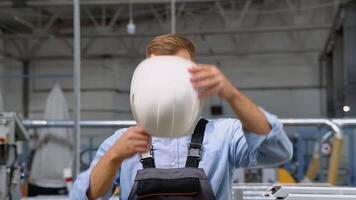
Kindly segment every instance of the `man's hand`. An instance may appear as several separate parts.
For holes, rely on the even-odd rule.
[[[263,135],[270,133],[271,128],[266,118],[262,112],[248,97],[243,94],[236,88],[233,85],[216,66],[212,65],[200,65],[202,64],[189,68],[189,72],[192,74],[190,79],[194,88],[198,90],[199,98],[205,98],[209,96],[217,94],[228,102],[233,109],[236,115],[241,121],[243,126],[248,130],[255,133]]]
[[[199,91],[199,98],[205,98],[209,96],[217,94],[226,100],[230,100],[235,93],[236,89],[231,83],[217,67],[213,65],[205,65],[199,64],[199,65],[189,68],[189,72],[192,74],[190,79],[192,83],[193,87]]]
[[[130,127],[120,138],[115,144],[114,147],[114,151],[117,152],[118,156],[122,159],[126,159],[131,157],[137,153],[142,153],[146,152],[150,150],[151,142],[151,136],[146,132],[144,128],[137,126],[133,127]]]
[[[90,178],[90,183],[87,192],[89,199],[96,199],[104,195],[111,187],[118,169],[121,165],[124,160],[133,156],[137,153],[141,153],[146,152],[150,150],[151,136],[141,127],[137,126],[135,127],[131,127],[122,135],[102,158],[101,158],[93,169]]]

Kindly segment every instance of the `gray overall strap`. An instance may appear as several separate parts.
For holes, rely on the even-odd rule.
[[[208,120],[201,118],[195,128],[194,132],[192,136],[191,142],[189,145],[188,155],[186,163],[186,167],[193,167],[197,168],[199,164],[200,158],[201,160],[202,148],[202,143],[204,138],[204,134],[206,125],[208,122]]]

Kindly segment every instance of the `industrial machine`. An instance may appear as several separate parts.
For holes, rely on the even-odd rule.
[[[0,200],[8,200],[19,199],[21,198],[20,189],[20,181],[22,172],[21,166],[16,165],[16,162],[19,150],[21,149],[21,142],[28,141],[29,137],[28,133],[23,126],[16,113],[9,112],[7,113],[0,113]]]

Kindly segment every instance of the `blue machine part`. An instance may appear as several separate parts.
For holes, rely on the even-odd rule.
[[[355,186],[356,186],[356,163],[355,144],[355,129],[350,128],[346,128],[342,130],[344,133],[348,138],[347,140],[348,144],[344,143],[344,145],[348,145],[349,164],[349,171],[350,185]]]

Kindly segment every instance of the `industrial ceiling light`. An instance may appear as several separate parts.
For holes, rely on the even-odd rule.
[[[346,105],[344,107],[343,105],[343,110],[344,112],[348,112],[352,109],[348,106]]]
[[[133,9],[132,0],[130,0],[129,3],[129,23],[127,25],[127,32],[130,34],[134,34],[136,31],[136,27],[133,21]]]

